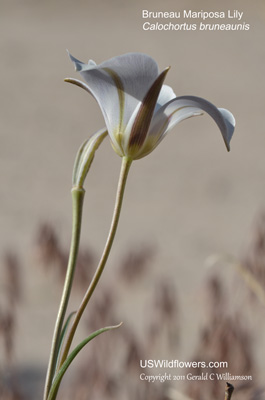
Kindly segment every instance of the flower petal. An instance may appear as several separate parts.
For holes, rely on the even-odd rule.
[[[115,130],[123,131],[138,103],[142,101],[146,93],[158,75],[158,67],[156,62],[150,57],[144,54],[138,53],[128,53],[108,60],[97,66],[94,62],[90,61],[87,65],[70,55],[71,60],[74,62],[76,69],[86,81],[89,91],[97,101],[101,109],[110,135],[114,142],[113,134]]]
[[[167,103],[176,98],[176,96],[173,90],[170,86],[166,85],[163,85],[158,97],[157,104],[157,108],[159,108],[163,106]]]
[[[148,138],[153,136],[157,139],[157,144],[161,141],[165,134],[177,124],[183,120],[193,116],[201,115],[204,111],[207,113],[213,118],[220,130],[228,151],[230,150],[230,143],[235,127],[235,120],[232,114],[227,110],[220,108],[219,109],[211,103],[203,98],[192,96],[181,96],[172,100],[160,108],[152,120],[150,129],[148,134]]]
[[[123,55],[115,57],[111,59],[104,62],[97,67],[102,68],[108,68],[114,71],[118,75],[121,80],[125,93],[141,101],[144,97],[147,91],[153,82],[157,77],[159,73],[157,64],[155,60],[145,54],[141,53],[128,53]]]

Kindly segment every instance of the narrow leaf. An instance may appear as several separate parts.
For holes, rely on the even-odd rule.
[[[97,336],[107,331],[118,328],[120,327],[122,323],[119,324],[119,325],[102,328],[94,332],[88,337],[84,340],[73,350],[65,361],[60,369],[56,375],[53,382],[51,389],[49,393],[48,400],[55,400],[61,381],[65,373],[72,362],[85,345]]]

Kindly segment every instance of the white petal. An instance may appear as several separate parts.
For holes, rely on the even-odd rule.
[[[158,98],[156,106],[154,112],[154,116],[162,106],[169,102],[173,99],[177,97],[176,96],[172,88],[167,85],[163,85]]]
[[[159,95],[157,103],[158,103],[159,108],[163,106],[170,101],[176,98],[176,96],[172,88],[167,85],[163,85]]]
[[[205,99],[193,96],[182,96],[174,99],[160,108],[153,118],[148,136],[153,134],[157,139],[159,143],[164,136],[164,135],[178,123],[190,117],[200,115],[204,112],[208,113],[213,118],[220,130],[228,150],[230,149],[229,144],[233,134],[235,125],[235,120],[232,114],[227,110],[223,109],[219,109],[211,103],[206,100]]]
[[[118,130],[122,132],[137,105],[144,97],[146,93],[158,75],[158,70],[157,63],[150,57],[144,54],[138,53],[130,53],[113,58],[98,65],[91,61],[87,65],[81,62],[70,55],[71,60],[74,62],[76,68],[85,80],[90,91],[97,101],[102,111],[109,133],[113,140],[114,132]]]

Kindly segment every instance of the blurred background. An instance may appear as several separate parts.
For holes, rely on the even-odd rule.
[[[63,399],[88,399],[86,383],[90,382],[90,398],[141,399],[179,399],[185,396],[194,399],[223,397],[225,382],[191,382],[174,382],[153,386],[139,381],[139,359],[229,360],[231,373],[253,375],[253,384],[245,386],[237,382],[234,396],[261,397],[264,371],[264,314],[263,297],[265,258],[265,224],[263,214],[265,207],[264,116],[265,6],[262,0],[251,3],[245,0],[224,1],[163,0],[125,2],[121,0],[32,1],[0,0],[0,46],[1,50],[0,107],[0,201],[0,279],[0,393],[3,399],[41,398],[54,323],[61,292],[71,233],[71,173],[77,149],[86,138],[104,125],[99,107],[87,93],[63,82],[65,77],[79,78],[67,56],[66,49],[83,62],[91,58],[99,63],[113,56],[128,52],[144,52],[155,58],[160,68],[171,66],[166,83],[172,87],[177,95],[194,95],[206,98],[217,106],[229,109],[238,121],[231,145],[231,152],[227,154],[220,132],[208,116],[190,119],[177,126],[151,155],[134,163],[130,173],[118,232],[107,267],[78,335],[82,338],[94,328],[125,321],[120,331],[106,334],[80,356],[62,388]],[[103,248],[110,222],[120,164],[107,138],[97,153],[87,181],[78,275],[69,310],[77,307]],[[153,11],[217,11],[238,10],[244,13],[242,20],[251,25],[249,31],[143,31],[142,9]],[[240,263],[261,285],[250,289],[249,279],[236,266]],[[121,385],[121,374],[125,367],[128,377]],[[112,348],[120,348],[119,358]]]

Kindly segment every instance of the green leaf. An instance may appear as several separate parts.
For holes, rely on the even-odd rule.
[[[102,328],[94,332],[88,337],[81,342],[70,354],[65,361],[56,375],[53,381],[53,383],[50,390],[49,395],[47,400],[55,400],[62,379],[65,373],[72,362],[85,345],[97,336],[107,331],[120,327],[122,323],[119,324],[119,325]]]

